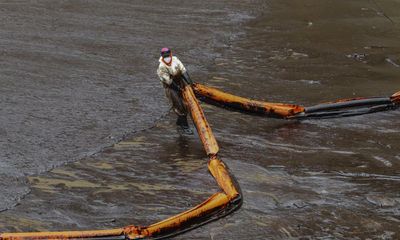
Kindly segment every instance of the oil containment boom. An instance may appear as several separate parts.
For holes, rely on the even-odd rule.
[[[193,85],[194,92],[199,99],[207,103],[217,106],[235,110],[246,113],[265,116],[274,118],[289,119],[329,118],[345,117],[395,109],[400,106],[400,92],[398,92],[389,97],[356,98],[339,100],[332,102],[320,104],[314,106],[306,107],[301,105],[280,103],[276,103],[254,100],[233,95],[211,87],[197,83],[193,84]]]
[[[202,203],[184,212],[148,226],[131,225],[120,228],[105,230],[46,232],[6,233],[0,233],[0,240],[57,239],[96,239],[100,240],[111,239],[164,239],[192,229],[227,215],[240,207],[243,200],[241,190],[234,176],[230,173],[229,169],[218,155],[219,147],[214,135],[206,119],[203,111],[196,97],[208,103],[227,108],[251,114],[263,115],[269,117],[285,119],[302,119],[313,118],[344,117],[394,109],[400,107],[400,91],[390,97],[346,99],[307,107],[293,104],[273,103],[258,101],[236,96],[201,84],[183,85],[182,95],[190,114],[208,158],[208,169],[220,188],[219,192],[215,193]]]

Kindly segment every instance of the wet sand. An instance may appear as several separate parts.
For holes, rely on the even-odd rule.
[[[205,155],[197,136],[181,137],[174,127],[175,116],[168,109],[161,87],[154,76],[158,47],[166,42],[159,36],[167,33],[158,1],[135,5],[129,2],[108,3],[99,1],[87,8],[68,6],[62,9],[47,2],[31,8],[5,3],[8,23],[3,21],[1,41],[6,48],[3,65],[14,59],[15,63],[2,68],[1,129],[8,139],[2,138],[2,171],[4,208],[19,204],[0,214],[0,231],[58,230],[119,227],[130,224],[146,225],[178,213],[198,204],[218,189],[207,171]],[[399,239],[400,213],[400,112],[396,111],[349,118],[298,122],[258,118],[203,105],[207,117],[221,146],[221,155],[241,184],[245,201],[241,209],[228,217],[177,237],[177,239],[267,239],[308,238]],[[171,21],[188,23],[177,35],[169,36],[169,44],[179,49],[182,60],[191,71],[195,80],[247,97],[308,105],[331,100],[356,96],[387,96],[400,89],[399,1],[380,1],[378,6],[374,1],[271,1],[254,7],[254,2],[234,2],[228,2],[180,5],[168,9],[177,13]],[[36,27],[45,28],[47,22],[57,18],[64,19],[60,26],[43,30],[52,43],[32,47]],[[14,26],[7,30],[13,20],[24,16],[39,20]],[[6,44],[20,35],[19,48]],[[102,123],[83,131],[84,125],[91,121]],[[66,47],[67,56],[62,55],[62,50],[48,50],[50,45],[59,48]],[[64,31],[72,15],[77,22]],[[44,47],[50,56],[37,58]],[[53,83],[59,94],[49,94]],[[80,49],[78,43],[88,39],[84,48]],[[71,49],[79,50],[76,56],[70,56]],[[70,36],[75,36],[77,41],[70,45]],[[22,35],[20,28],[33,31]],[[116,25],[105,26],[112,18]],[[123,141],[118,141],[125,133],[129,133]],[[124,92],[112,91],[123,86]],[[63,61],[55,61],[60,53]],[[108,62],[103,65],[95,60]],[[102,44],[93,46],[98,40]],[[15,201],[21,195],[24,199]]]

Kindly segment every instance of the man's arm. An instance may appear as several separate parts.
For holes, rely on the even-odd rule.
[[[183,79],[186,83],[190,85],[194,83],[193,82],[190,77],[187,70],[186,69],[180,60],[177,57],[177,64],[179,68],[180,72],[181,71]]]
[[[181,90],[181,89],[173,80],[170,76],[169,72],[164,68],[165,67],[160,66],[157,71],[157,73],[160,79],[160,81],[173,89],[177,91]]]
[[[193,82],[190,77],[188,73],[188,71],[186,71],[182,76],[184,80],[187,84],[192,85],[193,83]]]
[[[157,73],[161,82],[166,84],[167,85],[171,85],[173,81],[172,80],[170,77],[170,75],[166,69],[165,69],[161,66],[160,66],[157,71]]]

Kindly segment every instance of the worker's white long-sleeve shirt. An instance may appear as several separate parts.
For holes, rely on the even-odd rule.
[[[170,66],[164,63],[160,57],[159,61],[160,63],[158,68],[157,73],[162,83],[169,85],[172,83],[172,78],[173,76],[177,76],[179,74],[183,74],[187,71],[186,70],[184,66],[179,59],[175,56],[172,57],[172,62]]]

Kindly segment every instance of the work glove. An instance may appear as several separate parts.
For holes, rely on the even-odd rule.
[[[188,85],[192,85],[193,83],[193,82],[190,77],[188,73],[188,71],[186,71],[182,76],[182,77],[186,84],[187,83]]]
[[[181,88],[176,82],[172,81],[172,83],[170,85],[171,88],[176,91],[181,91],[182,89]]]

